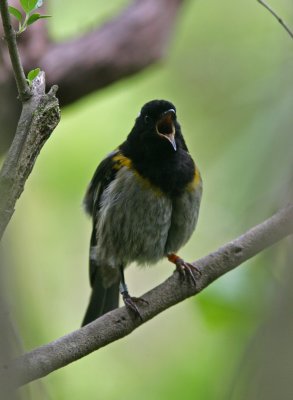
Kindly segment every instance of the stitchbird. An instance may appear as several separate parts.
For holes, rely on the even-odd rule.
[[[119,289],[127,307],[141,318],[137,302],[144,299],[130,297],[124,278],[124,268],[134,261],[140,264],[154,264],[165,256],[174,263],[183,276],[188,277],[195,283],[194,273],[197,267],[184,261],[175,254],[189,239],[193,232],[197,223],[202,191],[202,180],[198,169],[189,153],[177,119],[175,106],[167,100],[153,100],[143,106],[127,139],[101,162],[97,168],[87,190],[84,201],[85,210],[92,218],[93,225],[90,246],[90,281],[92,292],[89,304],[82,325],[87,324],[103,314],[117,307],[119,299]]]

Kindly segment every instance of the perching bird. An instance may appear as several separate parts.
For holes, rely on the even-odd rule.
[[[195,281],[194,274],[195,266],[185,262],[175,254],[189,239],[196,227],[202,192],[202,183],[200,173],[188,151],[176,115],[176,110],[173,104],[164,100],[153,100],[143,106],[126,141],[104,159],[97,168],[88,188],[84,201],[85,209],[92,217],[93,227],[90,245],[90,282],[92,289],[90,301],[82,325],[87,324],[106,312],[118,307],[119,288],[126,306],[141,318],[137,304],[138,299],[130,296],[124,278],[124,268],[132,262],[140,264],[153,264],[166,257],[175,264],[179,272]]]

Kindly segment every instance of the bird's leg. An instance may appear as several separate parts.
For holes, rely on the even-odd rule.
[[[196,280],[194,274],[195,271],[197,274],[201,274],[201,271],[194,265],[185,261],[174,253],[171,253],[167,255],[168,260],[176,265],[176,269],[179,273],[182,278],[184,279],[187,277],[191,278],[193,284],[196,285]]]
[[[143,303],[148,304],[148,302],[142,298],[139,298],[130,296],[126,283],[125,284],[124,269],[122,265],[120,268],[121,281],[120,279],[120,287],[119,287],[125,306],[131,310],[135,315],[137,317],[142,321],[143,319],[138,308],[136,303],[142,302]]]

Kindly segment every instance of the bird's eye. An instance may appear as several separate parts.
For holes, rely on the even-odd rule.
[[[150,118],[147,114],[144,118],[144,122],[147,124],[148,122],[149,124]]]

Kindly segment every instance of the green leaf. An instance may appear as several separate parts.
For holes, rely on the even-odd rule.
[[[34,10],[37,6],[38,0],[20,0],[21,5],[25,12],[28,13]]]
[[[22,20],[22,16],[21,12],[17,9],[11,6],[8,6],[10,14],[13,15],[20,23]]]
[[[28,73],[27,77],[30,82],[31,82],[36,78],[40,71],[40,68],[37,68],[32,70]]]
[[[30,15],[30,16],[27,21],[27,25],[31,25],[32,24],[39,19],[40,19],[40,14],[38,13],[37,13]]]
[[[27,21],[27,25],[30,25],[37,21],[37,20],[46,18],[50,18],[52,16],[48,15],[42,15],[38,13],[35,13],[33,14],[29,17]]]

